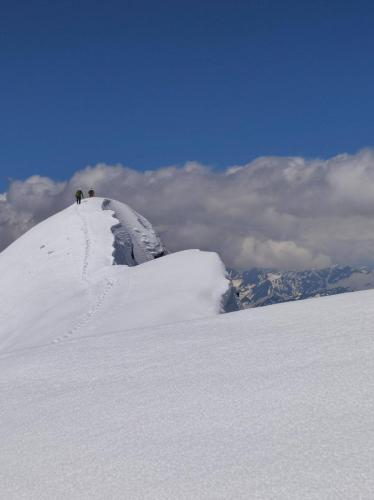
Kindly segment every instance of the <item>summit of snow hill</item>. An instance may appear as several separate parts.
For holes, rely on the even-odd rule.
[[[374,415],[374,290],[273,305],[219,315],[228,286],[224,267],[217,254],[192,250],[169,254],[149,222],[124,204],[95,197],[71,206],[34,227],[0,254],[0,389],[1,395],[0,416],[0,498],[37,500],[176,499],[326,500],[359,498],[363,500],[373,499]]]
[[[69,207],[43,221],[23,235],[0,254],[0,274],[3,278],[0,293],[0,314],[2,325],[0,332],[0,352],[52,342],[56,343],[83,335],[92,335],[99,331],[126,330],[138,327],[184,320],[217,314],[221,310],[223,297],[228,288],[224,267],[217,254],[190,250],[168,255],[160,238],[149,221],[125,204],[117,201],[101,198],[91,198]]]

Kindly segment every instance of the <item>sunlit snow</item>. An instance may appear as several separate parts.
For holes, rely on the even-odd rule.
[[[222,264],[217,255],[192,250],[170,255],[134,267],[113,266],[113,212],[102,210],[102,200],[91,200],[79,207],[73,206],[37,226],[0,255],[1,290],[0,295],[1,329],[0,384],[1,388],[0,427],[0,497],[7,499],[115,499],[312,499],[353,498],[369,499],[373,498],[374,416],[374,291],[365,291],[219,315],[221,299],[228,288]]]

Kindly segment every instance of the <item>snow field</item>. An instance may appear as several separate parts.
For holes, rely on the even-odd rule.
[[[221,299],[227,288],[223,265],[217,255],[191,250],[148,261],[159,243],[149,227],[135,232],[138,216],[116,206],[114,221],[111,210],[102,210],[102,200],[96,199],[71,207],[35,227],[0,254],[0,272],[3,284],[0,294],[0,424],[0,497],[8,500],[79,499],[271,499],[288,500],[373,499],[374,484],[372,469],[374,457],[374,380],[373,291],[359,292],[219,315]],[[119,223],[128,243],[141,249],[133,255],[144,260],[138,267],[113,266],[113,224]]]
[[[371,498],[374,485],[372,467],[374,443],[373,420],[374,405],[372,311],[373,291],[350,294],[281,305],[209,318],[75,339],[63,343],[2,355],[0,383],[6,405],[1,408],[1,454],[2,488],[5,498],[160,498],[216,498],[292,499]]]

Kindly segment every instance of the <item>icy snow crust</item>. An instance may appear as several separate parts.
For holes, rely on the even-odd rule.
[[[164,250],[159,238],[148,221],[122,203],[98,198],[83,200],[81,205],[74,205],[51,217],[35,227],[16,241],[0,254],[0,273],[2,286],[0,292],[0,352],[63,341],[73,337],[89,335],[111,330],[128,329],[219,314],[222,296],[229,286],[224,275],[224,266],[216,254],[192,250],[165,256],[161,259],[152,260]],[[129,265],[113,266],[116,250],[114,227],[119,229],[123,255],[134,255],[134,260],[115,262]]]
[[[192,251],[170,255],[135,267],[112,266],[112,214],[90,200],[80,207],[72,207],[42,224],[0,254],[1,292],[1,335],[4,353],[0,355],[0,443],[0,497],[6,499],[234,499],[322,500],[359,498],[373,499],[374,416],[374,291],[365,291],[213,316],[218,310],[220,292],[227,286],[222,273],[222,265],[215,255]]]
[[[103,202],[103,208],[114,212],[114,217],[119,221],[111,229],[114,235],[114,263],[131,266],[140,264],[166,254],[166,249],[162,244],[159,237],[154,231],[149,221],[126,205],[113,200],[105,199]]]

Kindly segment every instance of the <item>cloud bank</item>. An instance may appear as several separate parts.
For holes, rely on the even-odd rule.
[[[352,155],[343,154],[327,160],[312,159],[308,160],[298,157],[261,157],[243,166],[231,166],[225,171],[217,171],[195,162],[190,162],[181,167],[171,166],[152,171],[141,172],[119,165],[100,164],[77,171],[69,181],[58,182],[46,177],[34,176],[24,181],[12,181],[6,194],[0,196],[0,249],[4,248],[33,225],[72,203],[75,191],[79,186],[85,191],[92,186],[99,196],[114,198],[127,203],[148,218],[158,230],[170,251],[192,248],[218,251],[227,265],[239,269],[248,269],[252,267],[266,267],[297,270],[324,267],[334,264],[374,264],[374,150],[367,149]]]

